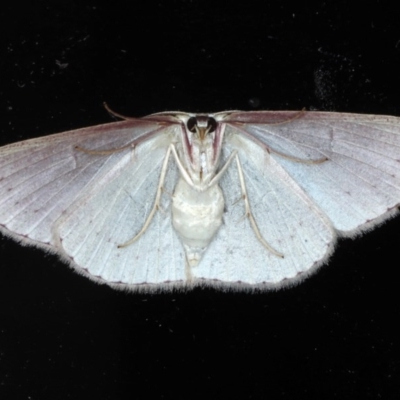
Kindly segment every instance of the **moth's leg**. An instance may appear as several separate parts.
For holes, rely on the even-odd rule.
[[[248,197],[245,183],[244,176],[240,161],[238,156],[236,153],[236,160],[242,193],[242,195],[245,207],[245,215],[249,220],[252,227],[258,239],[268,251],[279,257],[284,258],[284,255],[276,250],[270,245],[268,244],[262,236],[257,225],[252,213]]]
[[[224,165],[213,178],[206,187],[210,187],[217,183],[219,183],[218,182],[224,174],[234,158],[237,157],[237,152],[235,149],[230,155],[228,159]]]
[[[212,179],[210,182],[202,187],[194,184],[193,181],[180,160],[174,145],[171,145],[171,149],[173,154],[179,170],[182,176],[186,182],[190,186],[195,190],[204,191],[208,189],[219,181],[224,174],[237,153],[237,151],[233,151],[224,165]]]
[[[177,153],[175,146],[172,143],[170,146],[170,151],[172,151],[172,153],[175,159],[175,161],[182,176],[188,185],[196,189],[196,187],[193,181],[183,165]]]
[[[167,171],[169,158],[171,153],[171,148],[174,146],[172,145],[168,148],[162,167],[160,177],[157,190],[156,197],[153,207],[141,229],[138,234],[128,241],[122,244],[118,244],[118,248],[121,248],[129,246],[141,237],[147,229],[151,222],[157,210],[161,209],[160,204],[160,199],[163,191],[163,187]]]
[[[289,155],[267,146],[262,142],[255,137],[251,135],[244,129],[238,124],[234,127],[242,131],[243,135],[246,137],[250,136],[252,141],[256,143],[268,153],[272,153],[289,160],[295,162],[306,164],[319,164],[328,161],[329,159],[326,155],[317,159],[304,159],[296,157]],[[275,123],[270,125],[276,125]],[[281,122],[276,124],[281,124]],[[298,117],[292,118],[294,119]]]

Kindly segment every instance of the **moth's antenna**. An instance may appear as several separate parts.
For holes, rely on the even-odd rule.
[[[129,120],[136,119],[138,118],[129,117],[118,113],[114,111],[108,106],[106,102],[104,102],[103,105],[104,107],[110,114],[111,115],[117,118],[118,118],[125,120]]]

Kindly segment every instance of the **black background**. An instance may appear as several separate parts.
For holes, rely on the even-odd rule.
[[[6,399],[191,399],[200,398],[277,399],[399,399],[399,274],[400,218],[396,218],[356,241],[341,241],[329,264],[301,285],[287,290],[257,294],[220,292],[210,289],[154,295],[128,294],[95,284],[76,274],[56,258],[36,249],[23,247],[6,238],[0,238],[0,397]],[[2,6],[0,48],[0,144],[111,121],[102,106],[103,101],[122,114],[137,116],[168,110],[203,112],[230,109],[308,109],[400,115],[400,27],[397,10],[384,1],[349,2],[345,1],[303,2],[219,2],[177,0],[95,4],[81,1],[39,1]]]

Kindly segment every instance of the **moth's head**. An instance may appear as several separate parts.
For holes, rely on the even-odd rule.
[[[214,133],[216,129],[218,124],[216,120],[212,116],[206,115],[197,115],[189,117],[185,123],[187,130],[194,134],[196,138],[200,139],[200,141],[204,141],[207,136]]]

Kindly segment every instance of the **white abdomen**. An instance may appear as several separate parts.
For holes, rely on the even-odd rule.
[[[188,262],[190,266],[195,266],[200,261],[201,256],[219,228],[222,222],[222,216],[224,209],[224,200],[222,192],[218,185],[214,185],[205,191],[201,192],[195,190],[182,178],[180,178],[175,188],[172,204],[172,217],[173,225],[182,241],[184,245]]]

